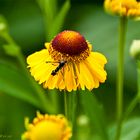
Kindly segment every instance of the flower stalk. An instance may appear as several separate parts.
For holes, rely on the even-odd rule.
[[[122,119],[123,103],[123,89],[124,73],[124,53],[125,43],[126,29],[127,25],[127,21],[126,17],[120,17],[119,33],[119,46],[118,50],[119,48],[118,55],[118,68],[117,75],[118,75],[117,79],[118,77],[117,82],[117,97],[116,95],[117,99],[116,97],[117,101],[116,100],[117,104],[117,120],[118,124],[117,125],[116,140],[119,140],[120,138],[121,128],[122,124],[121,117]]]
[[[69,110],[68,105],[68,95],[66,91],[64,89],[64,110],[65,112],[64,113],[67,118],[69,118],[68,115],[68,108]]]
[[[77,100],[76,102],[77,98],[76,92],[73,92],[69,93],[65,91],[64,92],[64,103],[65,115],[67,118],[72,124],[73,127],[73,125],[75,120],[75,116],[74,118],[75,115],[76,107]]]

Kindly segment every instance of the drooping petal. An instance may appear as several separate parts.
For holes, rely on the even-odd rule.
[[[63,73],[58,73],[59,77],[58,75],[58,80],[56,86],[56,88],[61,90],[65,89],[64,77],[65,76],[61,74]]]
[[[99,60],[100,60],[98,57],[101,55],[98,55],[97,59],[96,58],[92,58],[92,56],[88,57],[86,61],[85,62],[86,65],[91,72],[94,78],[98,79],[99,81],[99,82],[103,83],[106,79],[107,74],[105,70],[104,71],[104,66],[99,65],[101,64]],[[106,63],[106,61],[103,62]]]
[[[86,88],[90,90],[94,87],[94,83],[91,72],[90,72],[88,68],[85,64],[85,60],[84,62],[81,62],[80,65],[80,80],[79,84],[82,80],[84,82],[82,82],[86,87]]]
[[[75,76],[72,64],[71,63],[67,65],[64,70],[65,70],[64,75],[64,81],[66,88],[69,92],[73,90],[76,90],[77,88],[76,81],[75,80]]]
[[[56,86],[56,84],[58,80],[58,75],[53,76],[51,75],[50,75],[45,85],[47,86],[45,87],[48,87],[50,89],[54,89]]]
[[[77,87],[83,90],[85,90],[85,86],[84,81],[83,82],[81,75],[80,77],[81,73],[80,72],[80,68],[79,64],[75,64],[75,68],[77,79],[78,83],[77,81]]]

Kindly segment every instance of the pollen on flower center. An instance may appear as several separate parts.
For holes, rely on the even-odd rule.
[[[78,55],[83,52],[88,48],[88,45],[84,37],[79,33],[74,31],[70,31],[66,30],[67,31],[64,31],[60,33],[53,39],[51,44],[53,49],[61,53],[67,54],[71,56],[74,55]]]

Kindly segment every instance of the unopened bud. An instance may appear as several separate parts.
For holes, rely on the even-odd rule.
[[[140,40],[134,40],[132,43],[131,47],[130,48],[130,54],[133,58],[138,59],[140,59]]]
[[[5,30],[6,26],[4,23],[0,23],[0,31],[1,31]]]
[[[77,121],[79,125],[87,125],[89,123],[89,119],[86,115],[83,115],[79,116]]]
[[[7,27],[7,23],[5,19],[1,14],[0,17],[0,34],[4,34],[3,33],[8,31]]]

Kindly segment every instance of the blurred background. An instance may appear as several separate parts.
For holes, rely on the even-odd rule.
[[[103,8],[103,0],[72,0],[66,4],[64,0],[51,0],[56,3],[50,9],[49,14],[52,13],[52,18],[48,16],[48,20],[45,22],[42,8],[38,1],[34,0],[0,0],[0,14],[3,22],[3,16],[6,20],[10,36],[10,37],[6,39],[2,36],[0,36],[0,135],[6,135],[11,136],[4,139],[18,140],[24,131],[24,119],[27,115],[31,120],[35,115],[37,110],[40,110],[43,114],[44,112],[53,113],[64,113],[62,93],[59,97],[56,90],[50,91],[42,89],[42,86],[38,87],[36,83],[32,82],[33,80],[28,74],[26,70],[26,57],[30,54],[44,48],[44,43],[51,40],[51,38],[59,32],[67,29],[70,30],[74,30],[80,32],[93,46],[93,50],[101,52],[107,57],[108,61],[106,67],[108,75],[107,81],[98,88],[93,91],[100,105],[104,108],[104,112],[106,116],[106,122],[108,127],[115,122],[116,100],[115,94],[116,92],[116,76],[118,36],[118,17],[107,15]],[[127,39],[125,51],[125,78],[124,83],[125,85],[124,102],[126,108],[137,92],[137,86],[136,65],[134,60],[129,56],[129,49],[131,44],[134,39],[139,39],[140,35],[140,23],[129,20],[128,22]],[[138,117],[140,114],[140,107],[138,104],[129,118]],[[14,48],[10,43],[20,48],[20,53],[16,55],[10,52]],[[81,133],[77,138],[77,140],[82,140],[91,139]],[[37,91],[45,92],[42,97],[38,97]],[[45,102],[48,102],[47,107],[43,107]],[[57,15],[58,11],[62,11],[61,15]],[[43,104],[42,102],[42,98],[46,98]],[[83,112],[79,106],[79,112]],[[55,20],[58,16],[60,20]],[[33,88],[35,84],[38,88]],[[79,131],[83,131],[83,129],[79,129]],[[50,25],[54,23],[54,26]],[[59,27],[55,26],[55,25],[59,25]]]

